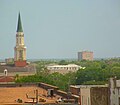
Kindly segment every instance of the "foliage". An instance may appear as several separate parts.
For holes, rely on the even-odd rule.
[[[19,74],[16,74],[15,76],[15,80],[17,80],[19,78]]]
[[[67,65],[69,63],[67,61],[63,60],[61,60],[61,62],[60,60],[58,64],[61,65]]]
[[[120,79],[120,58],[116,58],[116,59],[99,60],[91,61],[67,61],[63,60],[59,61],[43,61],[33,62],[36,64],[37,74],[32,76],[23,77],[19,77],[16,81],[17,82],[43,82],[48,83],[52,85],[58,86],[61,90],[67,90],[69,86],[69,85],[74,84],[103,84],[107,83],[108,79],[113,76],[117,76],[118,79]],[[50,74],[46,67],[46,65],[53,64],[70,64],[70,63],[79,65],[87,68],[83,69],[79,69],[76,73],[70,72],[64,75],[56,72],[57,73]]]

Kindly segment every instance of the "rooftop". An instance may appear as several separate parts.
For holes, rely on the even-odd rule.
[[[51,65],[47,67],[82,67],[75,64],[69,64],[67,65]]]
[[[20,99],[24,102],[22,103],[28,103],[33,101],[32,99],[28,99],[26,96],[27,93],[28,97],[36,97],[35,90],[38,90],[39,100],[40,98],[45,100],[47,101],[43,103],[55,103],[55,102],[57,99],[57,97],[51,98],[44,97],[47,96],[47,91],[42,88],[35,86],[26,86],[24,87],[0,87],[0,98],[1,96],[0,101],[0,103],[3,104],[3,103],[6,104],[16,104],[18,103],[17,100]]]
[[[70,87],[79,88],[86,88],[99,87],[108,87],[108,84],[104,85],[70,85]]]

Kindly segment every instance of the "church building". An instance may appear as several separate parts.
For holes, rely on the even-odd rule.
[[[25,67],[27,65],[26,56],[26,47],[24,41],[24,33],[23,32],[21,20],[20,14],[19,12],[18,21],[17,29],[16,36],[16,46],[14,48],[14,63],[16,67]]]

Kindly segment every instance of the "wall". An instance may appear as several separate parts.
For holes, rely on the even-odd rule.
[[[18,67],[25,67],[27,65],[26,61],[15,61],[15,66]]]
[[[110,101],[110,105],[120,105],[120,80],[116,80],[116,78],[110,78],[109,81],[109,86],[110,98],[109,96]]]
[[[35,87],[39,85],[36,83],[9,83],[7,84],[0,84],[0,87],[25,87],[30,86],[28,87],[32,86],[36,86]]]
[[[42,83],[37,84],[40,86],[38,87],[41,87],[47,90],[48,89],[54,89],[55,91],[58,90],[58,87],[44,83],[40,82]]]
[[[70,86],[70,92],[75,95],[80,95],[80,88],[75,88],[77,87]]]
[[[91,95],[90,93],[91,101],[91,105],[109,105],[109,93],[108,95],[109,91],[108,87],[92,87],[90,90]]]
[[[81,102],[80,100],[81,105],[91,105],[90,98],[90,88],[88,87],[81,87],[80,90],[80,96]],[[97,105],[97,104],[96,103],[96,105]]]
[[[93,60],[93,52],[83,52],[82,55],[82,59],[87,60]]]
[[[68,93],[63,91],[59,90],[59,88],[55,86],[44,83],[39,83],[38,86],[47,90],[48,89],[54,89],[54,93],[63,97],[64,98],[68,98]],[[78,102],[79,98],[79,96],[77,96],[70,94],[69,98],[71,99],[75,99],[75,102]]]
[[[88,51],[84,51],[82,52],[78,52],[78,60],[93,60],[93,52]]]

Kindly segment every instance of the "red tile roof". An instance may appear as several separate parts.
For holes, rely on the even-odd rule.
[[[0,82],[14,82],[15,79],[13,78],[15,77],[9,76],[0,76]]]

